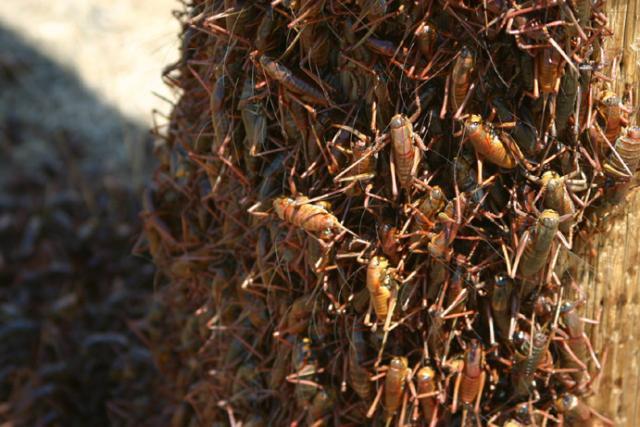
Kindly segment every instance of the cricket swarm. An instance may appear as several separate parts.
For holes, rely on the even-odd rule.
[[[330,0],[220,1],[188,1],[183,12],[182,59],[165,70],[165,80],[181,95],[165,128],[158,128],[158,169],[144,197],[143,217],[148,249],[167,284],[160,289],[166,311],[155,316],[150,340],[156,361],[173,386],[177,403],[173,425],[443,425],[612,425],[611,421],[588,405],[606,358],[606,348],[593,348],[581,309],[588,297],[576,279],[575,260],[593,226],[591,218],[625,200],[640,158],[640,129],[632,125],[632,91],[613,92],[619,61],[604,56],[604,40],[611,35],[602,1],[438,1]]]

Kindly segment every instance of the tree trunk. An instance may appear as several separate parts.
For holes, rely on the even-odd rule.
[[[560,302],[573,302],[580,295],[568,295],[566,276],[548,271],[563,235],[569,235],[578,211],[565,198],[552,210],[542,172],[569,175],[578,164],[594,186],[625,179],[601,174],[592,158],[610,166],[612,154],[603,142],[571,136],[571,85],[577,94],[578,74],[563,74],[565,49],[573,44],[588,62],[591,54],[567,30],[550,31],[562,43],[552,46],[536,39],[535,30],[517,38],[499,23],[518,11],[500,9],[502,2],[434,2],[406,1],[285,1],[218,1],[194,1],[184,18],[183,59],[169,70],[169,80],[184,92],[172,116],[154,191],[148,193],[145,216],[150,251],[172,284],[164,292],[167,310],[165,330],[182,330],[171,341],[162,336],[155,353],[174,383],[176,396],[184,402],[174,424],[189,420],[219,421],[268,422],[273,424],[390,421],[399,426],[414,416],[428,425],[429,404],[437,406],[443,424],[468,422],[477,396],[479,415],[500,425],[530,409],[529,421],[541,422],[543,412],[575,425],[592,415],[562,405],[585,399],[581,360],[571,359],[562,344],[579,345],[567,320],[552,322]],[[639,195],[632,193],[629,204],[585,216],[600,230],[568,259],[584,297],[580,313],[601,322],[586,329],[598,356],[607,362],[590,402],[595,409],[623,424],[636,422],[637,359],[633,357],[635,263],[639,259],[634,214]],[[622,95],[636,71],[634,44],[636,3],[611,2],[610,25],[617,35],[605,45],[604,75],[614,77],[614,89]],[[438,391],[439,399],[421,407],[404,387],[410,368],[432,376],[414,387]],[[569,16],[553,2],[542,2],[524,13],[532,23],[548,19],[550,29]],[[588,18],[587,32],[603,30],[601,20]],[[533,76],[540,74],[541,97],[534,96]],[[549,360],[566,375],[547,376]],[[557,104],[565,119],[547,120]],[[565,181],[552,185],[570,198]],[[455,394],[452,378],[459,367],[461,374]],[[542,42],[530,56],[526,44]],[[480,388],[482,373],[488,373],[486,387]],[[590,203],[591,191],[579,195]],[[415,129],[408,117],[416,113]]]
[[[614,418],[617,425],[637,425],[640,416],[638,404],[640,403],[640,353],[638,343],[638,325],[640,321],[640,272],[638,268],[640,260],[640,191],[634,191],[630,196],[627,204],[620,206],[616,214],[602,219],[600,223],[600,233],[593,235],[591,247],[595,256],[587,259],[589,264],[582,269],[580,283],[584,284],[587,298],[585,317],[601,319],[599,325],[595,326],[592,341],[594,348],[601,349],[606,346],[608,355],[599,388],[591,400],[594,407]]]
[[[595,408],[613,418],[617,425],[635,426],[640,420],[640,352],[638,327],[640,320],[640,272],[638,268],[640,261],[640,192],[636,189],[627,197],[627,202],[599,218],[598,226],[588,250],[584,254],[587,263],[581,266],[580,281],[585,287],[587,298],[585,316],[593,319],[600,316],[600,324],[594,327],[593,344],[596,349],[608,348],[608,354],[598,392],[589,400]],[[640,1],[634,0],[630,1],[612,0],[608,6],[608,18],[614,34],[606,43],[607,58],[615,59],[620,66],[615,84],[616,93],[622,93],[627,85],[631,85],[636,103],[640,92],[638,68],[639,26]],[[636,123],[637,115],[630,120]]]

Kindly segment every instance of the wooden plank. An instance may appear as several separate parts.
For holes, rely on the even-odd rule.
[[[590,404],[597,410],[606,414],[615,420],[617,425],[637,425],[640,399],[638,393],[640,369],[640,350],[637,345],[640,295],[640,275],[638,269],[640,258],[640,246],[637,242],[640,237],[640,192],[636,191],[631,195],[628,203],[617,212],[606,217],[603,222],[605,228],[592,238],[592,247],[596,255],[592,260],[590,267],[582,270],[580,283],[586,284],[587,300],[584,315],[589,318],[600,318],[600,323],[589,331],[596,350],[608,349],[608,356],[598,391],[590,400]]]
[[[607,347],[607,360],[595,394],[589,398],[589,404],[595,409],[613,419],[616,426],[634,426],[640,424],[640,348],[638,342],[640,331],[640,229],[640,190],[634,190],[628,197],[627,203],[609,211],[598,213],[599,232],[579,252],[582,262],[578,263],[577,278],[586,292],[586,302],[582,312],[585,317],[599,320],[599,324],[586,329],[600,358]],[[613,89],[621,96],[627,87],[632,89],[634,104],[639,105],[640,86],[638,82],[640,63],[640,36],[639,29],[640,1],[611,0],[607,4],[609,27],[615,32],[605,45],[605,53],[610,65],[604,68],[607,74],[617,77]],[[637,111],[631,122],[638,123]],[[610,67],[615,63],[618,67]]]

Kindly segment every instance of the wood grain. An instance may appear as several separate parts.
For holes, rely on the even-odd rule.
[[[636,189],[629,194],[627,201],[614,209],[597,213],[592,220],[598,223],[598,230],[579,252],[581,256],[578,266],[578,281],[586,291],[586,302],[583,313],[585,317],[600,320],[599,324],[588,328],[595,349],[601,358],[606,347],[607,359],[595,394],[588,400],[593,408],[613,419],[616,426],[634,426],[640,424],[640,348],[638,341],[640,330],[640,192]],[[606,57],[610,64],[606,70],[616,76],[615,90],[621,96],[627,86],[631,88],[636,106],[640,95],[638,51],[640,47],[638,15],[640,11],[640,0],[625,1],[615,0],[607,2],[609,25],[614,34],[605,45]],[[638,123],[637,114],[631,118],[632,123]]]
[[[599,411],[614,419],[617,425],[635,426],[640,418],[639,407],[640,397],[638,393],[640,382],[640,349],[637,344],[638,340],[638,325],[640,314],[640,277],[639,272],[640,250],[640,192],[634,190],[626,204],[600,218],[600,232],[593,236],[584,254],[588,264],[583,266],[579,274],[579,281],[585,289],[587,299],[584,314],[588,318],[601,320],[598,325],[587,329],[594,347],[602,357],[603,349],[607,349],[606,360],[597,392],[590,400],[591,405]],[[594,256],[589,257],[589,251]]]

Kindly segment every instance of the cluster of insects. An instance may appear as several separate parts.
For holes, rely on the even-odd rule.
[[[184,16],[183,57],[165,72],[167,81],[185,94],[176,105],[158,152],[161,162],[143,214],[150,249],[158,266],[184,294],[182,308],[194,313],[178,347],[194,362],[189,374],[176,374],[176,389],[200,422],[239,425],[612,425],[611,420],[588,405],[587,397],[595,392],[607,352],[593,347],[587,332],[596,321],[579,315],[586,298],[571,263],[590,211],[619,203],[631,187],[640,156],[640,128],[633,126],[632,90],[613,92],[620,58],[605,56],[604,42],[611,33],[602,1],[578,0],[482,1],[287,0],[263,1],[191,1]]]

